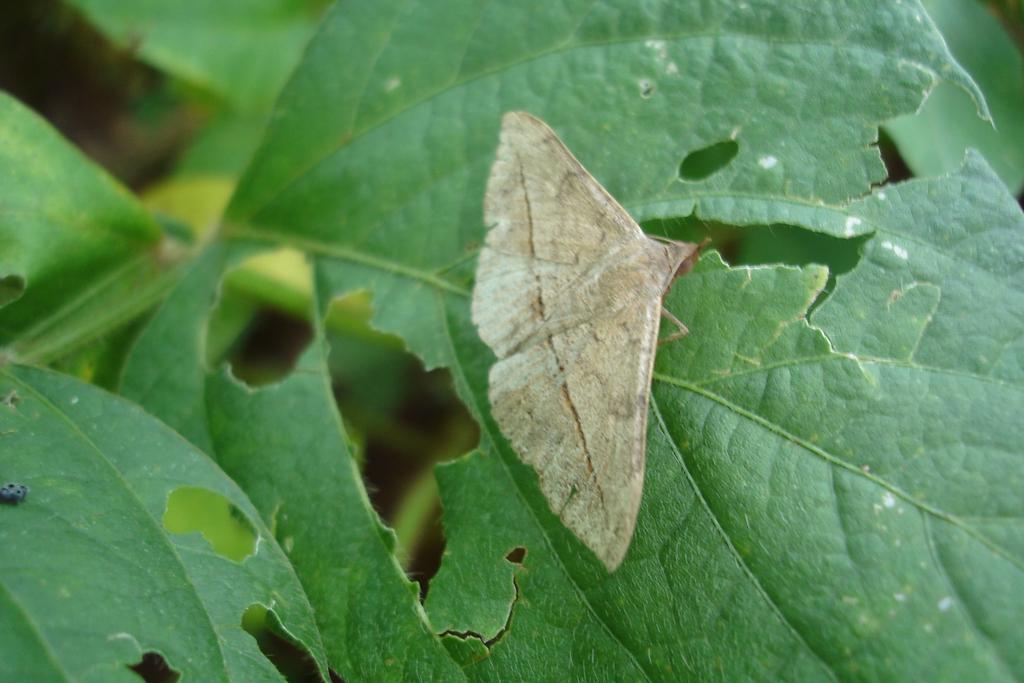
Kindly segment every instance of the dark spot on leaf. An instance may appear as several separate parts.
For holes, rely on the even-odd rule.
[[[681,179],[688,181],[698,181],[703,180],[723,169],[734,159],[738,152],[738,143],[734,140],[725,140],[691,152],[684,158],[679,167],[679,175]]]
[[[511,563],[521,566],[526,556],[527,552],[526,548],[518,545],[506,554],[505,559]]]
[[[239,563],[255,552],[257,535],[255,529],[247,517],[225,497],[207,489],[192,487],[179,487],[170,494],[163,519],[164,526],[169,532],[181,534],[199,531],[210,544],[215,552]]]
[[[252,635],[261,651],[289,683],[309,683],[322,680],[315,660],[304,646],[289,635],[273,611],[258,603],[254,603],[247,608],[241,619],[241,626],[247,632]]]
[[[652,82],[647,79],[641,79],[638,83],[641,97],[645,99],[650,98],[653,94],[655,90],[655,86]]]
[[[147,683],[173,683],[179,680],[180,673],[171,668],[163,656],[159,652],[150,651],[143,654],[141,660],[136,664],[127,667],[136,673]]]
[[[28,492],[28,487],[24,485],[15,483],[7,483],[0,487],[0,503],[5,504],[16,505],[26,499]]]

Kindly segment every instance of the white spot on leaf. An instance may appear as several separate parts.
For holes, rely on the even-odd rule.
[[[108,642],[118,640],[124,640],[133,644],[137,649],[142,650],[141,646],[136,638],[132,634],[125,632],[120,632],[109,635],[107,639]]]
[[[851,216],[846,219],[844,230],[844,235],[849,237],[855,234],[855,228],[862,223],[861,219]]]
[[[907,598],[906,594],[902,593],[895,593],[893,596],[896,601],[901,603],[906,601],[908,599]]]
[[[896,500],[894,496],[891,492],[887,492],[883,495],[882,502],[885,507],[889,509],[893,508],[896,504]]]
[[[667,59],[667,51],[666,42],[662,40],[651,39],[645,42],[645,46],[653,50],[659,59],[663,61]]]
[[[385,82],[384,87],[386,92],[391,92],[400,87],[401,83],[401,79],[396,76],[392,76]]]
[[[949,610],[953,605],[953,601],[951,597],[947,596],[939,600],[938,605],[937,603],[938,608],[941,612],[945,612]]]
[[[75,405],[79,402],[79,398],[77,396],[74,396],[70,397],[69,402],[71,405]]]
[[[666,66],[665,70],[667,75],[672,75],[677,74],[679,70],[677,64],[674,62],[669,62]]]
[[[895,254],[899,258],[903,260],[908,260],[908,251],[904,248],[887,240],[881,243],[881,246]]]
[[[757,162],[760,167],[766,170],[770,169],[776,166],[779,160],[774,156],[770,155],[764,155],[759,158]]]
[[[885,191],[878,191],[878,192],[876,196],[878,200],[882,201],[886,200],[887,196]]]

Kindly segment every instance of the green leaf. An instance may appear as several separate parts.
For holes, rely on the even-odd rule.
[[[514,588],[518,596],[507,629],[470,670],[481,679],[501,679],[512,670],[525,677],[669,680],[684,678],[1015,680],[1024,669],[1019,623],[1024,562],[1020,407],[1024,298],[1019,295],[1024,252],[1018,240],[1024,219],[998,179],[975,157],[962,172],[943,180],[888,186],[849,208],[874,230],[860,265],[840,281],[815,318],[834,341],[804,320],[824,284],[823,268],[728,268],[709,253],[694,273],[677,282],[665,304],[691,327],[691,336],[661,349],[657,359],[649,428],[645,492],[633,544],[622,567],[611,576],[554,518],[537,492],[533,474],[511,453],[487,413],[486,357],[463,311],[450,316],[457,375],[485,427],[484,451],[439,469],[448,543],[445,565],[432,584],[427,604],[434,623],[489,639],[502,624],[501,602]],[[931,306],[890,297],[894,288],[928,289],[913,279],[932,282]],[[504,558],[517,545],[528,553],[520,570]],[[904,344],[911,326],[916,349]]]
[[[326,662],[311,608],[285,556],[247,498],[206,456],[134,405],[74,379],[26,366],[9,366],[0,371],[0,391],[6,400],[0,408],[3,477],[29,486],[28,498],[19,505],[0,505],[0,620],[0,678],[13,681],[74,680],[135,681],[139,678],[126,667],[137,664],[144,652],[158,652],[183,678],[208,681],[284,680],[242,627],[242,614],[255,603],[273,610],[288,634],[314,656],[322,678],[327,679]],[[253,534],[245,560],[226,558],[198,533],[169,533],[175,526],[172,502],[181,491],[197,490],[218,500]]]
[[[255,391],[235,380],[226,369],[208,374],[203,367],[202,336],[223,270],[249,253],[247,249],[228,250],[215,246],[208,250],[168,299],[137,343],[124,374],[123,391],[213,454],[221,466],[247,491],[285,549],[314,606],[330,664],[348,680],[456,680],[462,676],[432,632],[418,598],[418,587],[406,578],[394,555],[394,534],[381,523],[371,506],[334,405],[321,322],[316,320],[317,336],[287,380]]]
[[[174,276],[170,251],[160,252],[161,228],[136,200],[115,181],[87,160],[39,117],[8,96],[0,93],[0,206],[0,344],[17,357],[30,360],[49,360],[142,312],[161,296]]]
[[[924,5],[937,24],[956,58],[975,79],[991,110],[991,121],[978,116],[977,105],[963,92],[944,84],[937,85],[920,112],[891,121],[886,126],[905,161],[916,175],[933,176],[953,171],[961,165],[967,146],[979,149],[1014,194],[1019,194],[1024,187],[1024,77],[1024,62],[1020,50],[990,11],[977,0],[924,0]]]
[[[162,0],[70,0],[82,12],[113,40],[138,52],[149,63],[189,83],[223,98],[232,106],[243,111],[262,111],[268,107],[298,60],[304,45],[314,30],[324,0],[231,0],[219,2],[185,0],[169,3]]]

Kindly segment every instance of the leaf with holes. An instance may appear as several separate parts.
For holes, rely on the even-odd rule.
[[[1006,31],[989,7],[974,0],[924,0],[924,5],[941,30],[954,55],[977,81],[991,110],[991,121],[978,118],[975,103],[963,92],[945,83],[936,87],[918,113],[892,121],[885,126],[910,168],[918,175],[936,175],[954,170],[962,163],[966,147],[979,149],[1015,195],[1024,190],[1024,80],[1021,76],[1024,64],[1021,48]]]
[[[1019,272],[1019,250],[1003,249],[997,264],[997,231],[1018,231],[1019,215],[991,173],[975,162],[947,179],[868,193],[886,174],[874,144],[880,122],[915,110],[935,83],[947,81],[982,101],[917,2],[579,2],[522,8],[468,0],[462,3],[410,2],[371,10],[342,2],[330,13],[278,104],[277,115],[229,207],[224,234],[230,240],[293,245],[313,255],[321,288],[328,296],[365,288],[374,292],[377,326],[401,334],[428,365],[448,365],[486,433],[479,452],[439,470],[448,542],[444,564],[431,586],[426,609],[452,655],[473,678],[672,680],[682,678],[849,679],[961,677],[1008,680],[1024,672],[1014,620],[1024,612],[1013,587],[1020,584],[1019,429],[1009,407],[1020,404],[1011,376],[990,381],[1006,395],[970,384],[989,382],[958,352],[938,366],[921,354],[951,353],[956,331],[1013,369],[1021,310],[1011,282],[983,274]],[[841,238],[863,237],[868,255],[820,309],[822,330],[806,321],[828,278],[821,267],[729,269],[713,258],[674,287],[667,305],[694,333],[659,353],[649,426],[647,483],[633,546],[620,569],[610,576],[548,510],[531,471],[510,450],[490,418],[485,386],[492,359],[469,322],[466,295],[483,226],[481,201],[503,111],[527,110],[549,122],[593,175],[640,220],[685,215],[737,225],[784,223]],[[959,308],[981,280],[999,307]],[[906,218],[925,229],[917,249],[892,235],[907,232]],[[899,214],[883,197],[905,192],[914,196]]]
[[[499,678],[510,669],[527,678],[608,676],[619,679],[922,679],[1015,680],[1024,669],[1020,623],[1024,566],[1021,394],[1024,362],[1024,298],[1021,294],[1023,216],[994,173],[974,157],[962,171],[947,178],[886,187],[847,208],[873,231],[861,262],[806,321],[827,277],[823,268],[727,268],[712,253],[674,287],[665,304],[691,327],[690,337],[662,348],[656,363],[648,441],[646,487],[633,544],[621,568],[610,576],[549,513],[532,479],[486,416],[486,357],[463,314],[450,316],[458,371],[490,437],[485,452],[439,469],[449,543],[446,564],[432,585],[427,606],[435,623],[457,633],[504,634],[489,651],[453,647],[481,678]],[[519,597],[506,630],[501,613],[476,596],[502,597],[514,582]],[[528,552],[520,570],[504,558],[517,545]]]
[[[243,627],[243,617],[255,604],[273,612],[280,636],[306,650],[315,662],[314,674],[327,681],[327,666],[312,610],[289,562],[247,498],[204,454],[134,405],[71,378],[29,367],[9,366],[0,371],[0,392],[9,399],[0,408],[3,476],[28,487],[28,495],[19,505],[0,505],[0,641],[0,679],[13,681],[72,680],[138,681],[131,669],[159,659],[188,680],[219,681],[285,680]],[[189,514],[205,503],[212,511],[196,520]],[[220,529],[209,528],[219,518]]]
[[[213,246],[200,258],[139,338],[126,367],[123,391],[212,453],[221,466],[247,491],[285,549],[313,605],[330,665],[348,680],[458,680],[462,676],[432,632],[419,600],[418,586],[406,578],[394,555],[394,533],[383,525],[370,504],[333,401],[322,329],[318,319],[316,337],[290,376],[279,384],[252,390],[233,378],[226,369],[209,373],[204,370],[201,330],[205,327],[223,272],[250,253],[250,249]]]

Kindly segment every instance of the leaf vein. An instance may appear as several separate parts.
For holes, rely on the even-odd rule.
[[[832,680],[838,680],[834,670],[810,644],[792,622],[788,619],[743,558],[733,543],[731,538],[721,525],[717,517],[687,466],[665,421],[657,400],[652,393],[650,404],[654,411],[660,427],[670,445],[673,453],[699,501],[739,567],[748,578],[756,591],[780,622],[807,651],[822,664]]]
[[[988,634],[983,631],[969,608],[967,602],[962,599],[959,589],[949,573],[936,545],[930,518],[922,513],[922,521],[926,543],[937,571],[944,581],[955,599],[955,603],[971,629],[981,641],[987,643],[993,652],[994,658],[1011,680],[1021,680],[1011,669],[999,649]]]
[[[865,478],[918,508],[961,529],[1012,564],[1020,571],[1024,571],[1024,563],[996,542],[960,518],[933,505],[915,497],[893,484],[870,472],[866,472],[800,437],[784,429],[780,426],[730,401],[722,396],[706,390],[696,384],[654,372],[655,379],[691,392],[723,407],[741,417],[784,439],[833,465]]]

